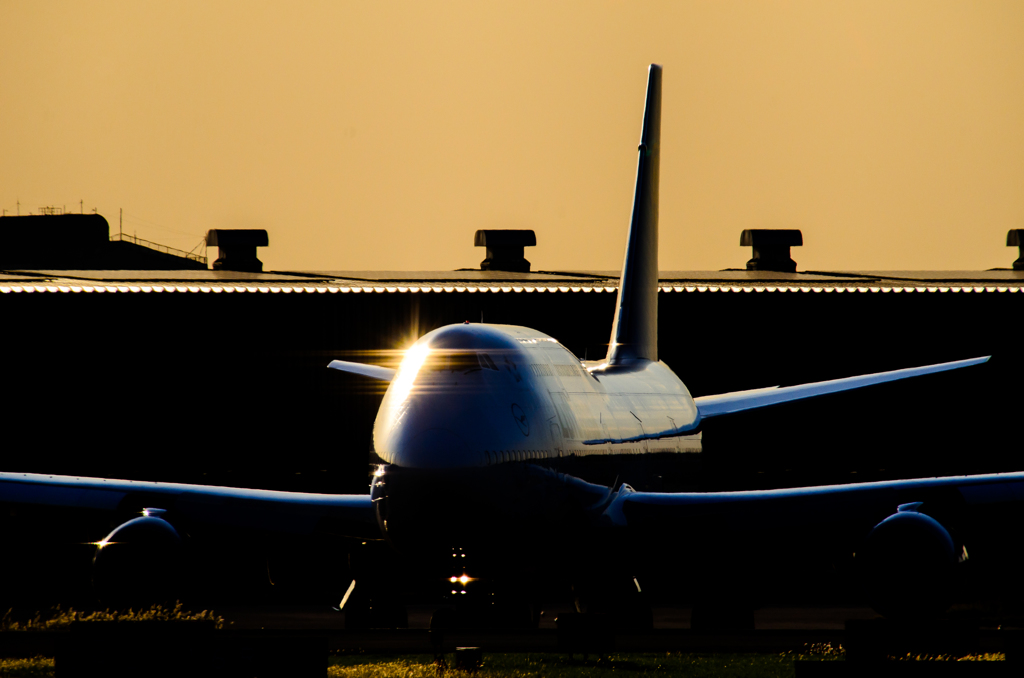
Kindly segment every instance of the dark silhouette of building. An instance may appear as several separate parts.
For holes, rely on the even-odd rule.
[[[98,214],[45,214],[37,215],[0,217],[0,270],[202,270],[207,268],[205,259],[135,238],[118,237],[111,241],[107,219]]]

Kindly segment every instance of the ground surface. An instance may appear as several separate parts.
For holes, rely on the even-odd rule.
[[[240,606],[236,607],[218,607],[216,611],[233,629],[270,629],[341,630],[345,629],[344,614],[323,606]],[[848,619],[870,619],[878,616],[869,608],[856,606],[822,607],[770,607],[755,611],[755,630],[841,631]],[[654,630],[685,630],[690,628],[692,610],[688,607],[656,607],[654,611]],[[409,629],[428,630],[430,618],[437,606],[409,606]],[[554,630],[557,615],[572,612],[569,606],[544,608],[539,629]]]

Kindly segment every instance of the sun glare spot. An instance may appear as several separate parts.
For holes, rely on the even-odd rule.
[[[416,376],[430,353],[430,349],[425,342],[413,346],[407,351],[400,365],[396,379],[391,383],[397,403],[403,402],[411,392]]]

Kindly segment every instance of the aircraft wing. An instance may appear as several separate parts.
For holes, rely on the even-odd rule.
[[[327,367],[337,370],[357,374],[379,380],[389,382],[395,377],[396,370],[376,365],[337,360],[332,360]]]
[[[840,392],[893,381],[981,364],[987,362],[991,356],[977,358],[871,374],[786,387],[770,387],[694,398],[701,419],[740,412],[807,398]]]
[[[667,493],[637,492],[626,486],[619,489],[603,514],[610,524],[620,527],[659,527],[674,524],[698,523],[712,517],[720,521],[719,526],[732,522],[746,529],[758,529],[783,523],[788,529],[810,528],[831,524],[838,520],[869,518],[876,514],[882,516],[916,508],[913,504],[941,498],[948,503],[952,497],[968,506],[1024,501],[1024,472],[994,474],[916,479],[770,490],[694,493]]]
[[[772,490],[695,493],[636,492],[622,485],[598,515],[599,523],[609,527],[609,540],[617,539],[651,569],[651,578],[688,578],[727,600],[731,592],[741,591],[739,601],[753,601],[753,591],[766,584],[785,587],[832,580],[836,576],[859,589],[874,610],[893,619],[919,619],[940,614],[955,600],[966,575],[979,595],[1005,601],[1019,573],[1024,551],[1013,537],[1024,513],[1024,472],[933,478]],[[970,559],[974,564],[961,568]]]
[[[309,534],[321,532],[363,539],[380,539],[381,535],[370,495],[334,495],[247,489],[224,487],[19,473],[0,473],[0,503],[84,509],[114,512],[140,511],[144,508],[164,509],[169,515],[193,524],[199,523],[221,527],[263,530],[293,534]]]

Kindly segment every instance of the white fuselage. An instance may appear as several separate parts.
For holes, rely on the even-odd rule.
[[[695,404],[684,384],[664,363],[647,361],[613,367],[600,362],[583,363],[556,340],[536,330],[516,326],[467,324],[445,326],[423,336],[409,349],[384,398],[374,425],[374,449],[383,462],[409,468],[456,468],[479,467],[511,462],[572,456],[700,451],[700,434],[693,432],[699,420]],[[650,438],[652,433],[675,431],[691,434]]]

